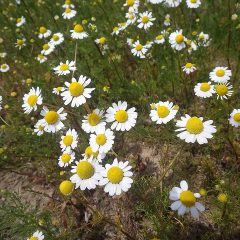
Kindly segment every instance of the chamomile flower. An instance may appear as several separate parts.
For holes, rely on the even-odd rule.
[[[20,27],[26,23],[26,20],[24,16],[19,17],[21,18],[17,18],[16,22],[16,26],[19,27]]]
[[[43,38],[48,38],[51,34],[51,30],[48,29],[43,26],[42,25],[39,29],[39,31],[38,38],[42,39]]]
[[[139,0],[126,0],[125,4],[123,5],[130,8],[133,8],[137,10],[139,6],[140,2]]]
[[[112,32],[111,35],[118,35],[120,32],[120,28],[118,27],[114,27]]]
[[[150,115],[151,118],[153,122],[156,122],[156,124],[165,124],[172,120],[176,115],[178,111],[178,110],[175,105],[171,102],[167,101],[165,102],[159,101],[158,103],[151,105],[153,109],[151,110]]]
[[[232,75],[231,69],[230,71],[227,67],[217,67],[215,68],[214,68],[212,72],[210,72],[209,76],[211,80],[217,83],[225,83],[230,80],[230,78]]]
[[[88,33],[86,32],[81,24],[77,24],[75,25],[73,30],[70,30],[71,34],[71,37],[74,39],[83,39],[88,37]]]
[[[62,151],[68,151],[72,150],[76,148],[78,143],[78,135],[75,129],[69,129],[64,136],[61,136],[60,146]]]
[[[166,0],[149,0],[147,1],[153,4],[158,4],[164,2]]]
[[[39,120],[39,121],[44,127],[44,131],[54,133],[60,130],[64,127],[64,124],[61,122],[66,119],[67,113],[62,112],[65,110],[62,108],[61,107],[58,111],[50,110],[46,107],[44,105],[43,109],[40,114],[43,116],[43,119]]]
[[[31,237],[26,240],[43,240],[44,238],[44,236],[42,232],[40,231],[36,231]]]
[[[240,125],[240,109],[234,109],[232,113],[230,115],[229,122],[232,126],[237,127],[239,127]]]
[[[137,41],[132,44],[132,48],[131,51],[133,55],[141,58],[145,58],[145,54],[147,53],[148,49],[137,40]]]
[[[149,12],[147,11],[143,13],[140,13],[139,16],[140,18],[136,21],[140,24],[138,24],[138,28],[141,28],[139,29],[144,28],[146,30],[150,28],[153,24],[153,21],[157,20],[155,19],[157,18],[153,18],[152,13],[153,12]]]
[[[52,94],[53,93],[57,95],[60,95],[61,92],[65,90],[65,88],[60,86],[60,87],[53,88]]]
[[[169,14],[168,13],[165,17],[164,24],[166,26],[170,26],[171,24],[171,19]]]
[[[154,42],[157,44],[163,44],[165,41],[165,39],[163,35],[161,34],[160,34],[155,38]]]
[[[61,155],[58,160],[58,165],[61,167],[66,167],[70,165],[75,159],[75,153],[73,151],[69,150],[67,151],[65,150]]]
[[[102,159],[104,159],[106,155],[106,153],[97,151],[95,153],[92,149],[91,146],[90,146],[86,147],[86,148],[84,152],[85,153],[81,155],[85,158],[83,159],[88,159],[90,158],[94,160],[97,160],[98,162],[102,162]]]
[[[137,18],[137,10],[132,7],[131,6],[128,10],[128,11],[125,15],[125,16],[127,20],[127,25],[134,24],[136,22]]]
[[[75,10],[68,7],[69,8],[65,8],[65,10],[63,14],[62,15],[64,19],[69,19],[73,18],[76,14],[77,12]]]
[[[107,153],[112,147],[114,143],[114,139],[115,137],[113,133],[110,129],[107,129],[104,127],[102,128],[97,129],[95,133],[90,135],[90,137],[89,144],[94,152],[100,151],[98,152],[102,153],[101,152]]]
[[[55,46],[49,43],[47,43],[43,45],[42,48],[41,54],[44,55],[48,55],[54,51],[55,47]]]
[[[213,136],[212,134],[216,132],[216,128],[213,124],[212,126],[213,121],[211,120],[210,120],[203,122],[203,118],[201,116],[200,118],[196,117],[190,117],[190,116],[186,114],[186,115],[181,117],[181,118],[182,119],[177,121],[176,126],[178,127],[177,132],[182,132],[177,135],[180,139],[181,139],[188,143],[193,143],[197,141],[200,144],[208,143],[208,139],[212,138]]]
[[[65,100],[64,104],[67,105],[71,103],[71,107],[78,107],[83,104],[86,103],[86,99],[89,98],[91,98],[91,95],[92,91],[96,88],[87,88],[87,86],[91,83],[91,79],[86,77],[86,76],[81,75],[78,80],[78,81],[74,78],[72,78],[72,82],[70,84],[69,82],[65,82],[66,87],[68,87],[61,93],[61,97],[62,95],[64,102]]]
[[[24,112],[24,113],[28,114],[32,111],[36,111],[37,109],[37,105],[41,105],[42,104],[42,100],[41,91],[39,87],[38,86],[35,90],[33,87],[29,90],[31,91],[27,94],[24,94],[23,100],[24,104],[22,105]]]
[[[1,64],[0,67],[0,72],[4,73],[5,72],[9,71],[10,68],[8,64],[4,63],[5,64]]]
[[[37,59],[40,63],[44,63],[47,59],[47,57],[42,54],[38,54]]]
[[[183,0],[165,0],[165,4],[169,7],[178,7],[182,1]]]
[[[202,196],[198,193],[193,193],[192,191],[188,190],[188,185],[186,181],[181,181],[180,184],[180,188],[178,187],[173,187],[169,194],[169,199],[173,201],[174,201],[171,205],[171,209],[174,211],[178,211],[178,215],[181,216],[185,214],[186,213],[190,212],[192,217],[195,219],[199,219],[199,212],[204,212],[205,208],[202,204],[198,202],[198,199]]]
[[[61,33],[56,33],[54,34],[53,34],[52,38],[51,36],[50,44],[54,46],[61,44],[64,40],[63,34]]]
[[[116,159],[115,158],[112,164],[106,164],[105,168],[104,169],[101,173],[103,178],[99,181],[99,185],[104,187],[104,191],[110,195],[110,196],[119,195],[123,192],[127,192],[131,187],[131,185],[133,182],[132,178],[133,174],[131,170],[132,167],[130,166],[128,161],[123,162]]]
[[[202,32],[198,35],[198,45],[200,46],[204,46],[205,47],[209,46],[210,42],[209,34],[206,34]]]
[[[113,102],[112,107],[109,107],[106,112],[106,121],[110,123],[112,123],[111,128],[113,131],[114,129],[117,131],[128,131],[133,127],[135,126],[137,117],[137,113],[135,107],[133,107],[127,110],[127,102],[123,101],[125,102],[118,101],[118,103],[114,103]]]
[[[19,48],[17,49],[22,49],[25,45],[26,47],[26,39],[24,38],[20,39],[17,39],[16,44],[15,42],[15,47]]]
[[[77,162],[76,161],[76,165],[72,167],[72,168],[71,172],[75,174],[70,178],[70,179],[72,183],[76,184],[75,189],[79,188],[82,190],[88,189],[90,189],[88,190],[95,189],[99,182],[102,178],[101,172],[103,171],[103,167],[96,161],[94,161],[91,159],[84,159]]]
[[[71,5],[71,0],[65,0],[64,6],[63,4],[62,7],[65,8],[75,8],[75,7],[72,3]]]
[[[60,63],[58,66],[53,69],[58,76],[70,74],[71,71],[75,71],[76,69],[75,65],[75,61],[71,61],[67,60],[65,63],[61,62]]]
[[[191,72],[192,74],[195,70],[196,72],[197,67],[196,69],[195,65],[189,62],[190,63],[186,63],[185,66],[182,67],[183,70],[188,76]]]
[[[183,30],[178,30],[170,34],[169,39],[169,43],[170,43],[172,48],[178,51],[179,51],[186,47],[185,40],[187,39],[183,36],[182,31]]]
[[[231,89],[234,87],[228,83],[220,83],[222,84],[218,83],[220,84],[215,85],[215,91],[217,95],[217,99],[219,99],[220,97],[221,100],[229,98],[231,95],[232,97],[233,91]]]
[[[105,54],[107,49],[108,49],[107,39],[105,37],[101,37],[97,39],[96,38],[95,43],[97,43],[100,48],[100,49],[102,52],[102,54]]]
[[[208,98],[212,96],[215,92],[214,86],[210,84],[212,83],[210,82],[201,82],[203,83],[198,83],[194,88],[195,95],[202,98]]]
[[[201,4],[201,0],[186,0],[186,1],[188,8],[198,8]]]
[[[34,126],[34,132],[39,136],[41,136],[44,132],[44,124],[43,126],[39,120]]]
[[[84,116],[84,119],[82,121],[82,129],[87,133],[92,133],[96,131],[99,128],[105,127],[106,123],[103,118],[104,116],[104,111],[102,110],[96,109],[91,113],[90,113],[86,116]]]

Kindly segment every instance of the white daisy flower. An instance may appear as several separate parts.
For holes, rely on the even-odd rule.
[[[132,178],[131,178],[133,175],[132,171],[130,171],[132,167],[130,166],[128,161],[122,162],[123,161],[117,162],[119,161],[115,158],[112,164],[106,164],[105,168],[104,169],[101,173],[103,178],[99,181],[99,185],[104,187],[104,191],[110,195],[110,196],[119,195],[123,192],[127,192],[131,187],[131,185],[133,182]]]
[[[17,39],[16,43],[15,44],[15,48],[16,46],[19,50],[22,49],[25,45],[26,47],[26,39],[24,38],[20,39]]]
[[[157,44],[163,44],[165,41],[165,39],[163,35],[161,34],[160,34],[155,38],[154,42]]]
[[[178,7],[182,1],[183,0],[165,0],[165,4],[169,7]]]
[[[70,74],[71,70],[72,71],[74,72],[76,69],[75,65],[75,61],[68,61],[67,59],[66,63],[60,62],[60,64],[56,67],[53,69],[58,76]]]
[[[4,73],[5,72],[9,71],[10,68],[8,64],[4,63],[5,64],[1,64],[0,67],[0,72]]]
[[[44,236],[42,232],[40,231],[36,231],[31,237],[26,240],[43,240],[44,238]]]
[[[147,12],[141,13],[139,15],[140,18],[136,21],[139,23],[137,27],[141,29],[142,28],[144,28],[146,30],[152,26],[153,25],[153,21],[154,21],[157,19],[152,17],[152,12],[145,11]]]
[[[158,4],[164,2],[166,0],[148,0],[148,2],[154,4]]]
[[[19,17],[21,18],[17,18],[16,25],[18,27],[19,27],[26,23],[26,20],[24,16]]]
[[[127,25],[134,24],[136,22],[137,18],[137,14],[138,14],[137,10],[132,7],[131,6],[128,10],[128,11],[125,15],[125,16],[127,20]]]
[[[39,31],[38,38],[42,39],[43,38],[48,38],[51,34],[51,30],[49,30],[43,26],[42,25],[39,29]]]
[[[64,19],[69,19],[73,18],[76,14],[77,12],[74,10],[70,8],[65,8],[65,10],[63,14],[62,15]]]
[[[178,111],[178,108],[171,102],[168,101],[164,102],[160,101],[157,103],[150,106],[153,108],[150,113],[151,120],[157,124],[165,124],[174,119]]]
[[[95,44],[96,42],[100,48],[100,51],[101,49],[103,56],[105,54],[107,49],[109,48],[107,43],[107,39],[105,37],[101,37],[101,38],[95,40]]]
[[[184,64],[186,65],[182,67],[183,71],[188,75],[191,73],[192,73],[197,70],[197,69],[194,64],[190,63],[186,63],[188,64]]]
[[[74,39],[83,39],[88,37],[88,33],[86,31],[85,32],[83,26],[81,24],[77,24],[75,25],[73,30],[70,30],[71,34],[71,37]]]
[[[44,131],[49,132],[55,133],[56,132],[60,130],[64,127],[64,124],[61,122],[66,119],[67,113],[64,113],[64,108],[60,108],[57,112],[52,110],[50,110],[46,107],[44,105],[43,109],[40,114],[45,118],[42,119],[38,121],[44,126]]]
[[[232,113],[230,115],[229,122],[232,126],[237,127],[239,127],[240,125],[240,109],[234,109]]]
[[[199,82],[196,86],[195,84],[194,91],[196,96],[203,98],[208,98],[212,96],[215,92],[215,89],[213,85],[211,85],[211,82],[204,82],[200,83]]]
[[[90,137],[89,144],[94,152],[100,151],[98,152],[102,153],[102,152],[106,153],[111,149],[114,143],[114,139],[115,137],[113,131],[109,130],[111,129],[107,129],[104,127],[96,130],[96,133],[90,135]]]
[[[198,8],[201,4],[201,0],[186,0],[186,1],[188,8]]]
[[[222,84],[218,83],[220,84],[215,85],[215,91],[217,94],[217,99],[221,98],[220,99],[222,100],[227,99],[231,96],[232,96],[233,92],[231,89],[233,88],[232,84],[231,86],[230,83],[220,83]]]
[[[112,107],[109,107],[106,112],[106,121],[110,123],[112,123],[111,128],[112,130],[116,129],[116,131],[128,131],[133,127],[136,125],[137,113],[135,107],[133,107],[127,110],[127,102],[123,101],[125,102],[118,101],[118,103],[114,103],[113,102]]]
[[[65,90],[65,88],[60,86],[60,87],[53,88],[52,94],[53,93],[57,95],[60,95],[61,92]]]
[[[44,63],[47,59],[47,57],[41,54],[38,54],[37,59],[40,63]]]
[[[84,116],[84,119],[82,121],[82,128],[86,133],[90,133],[97,132],[95,131],[99,128],[105,127],[106,123],[103,118],[104,118],[104,111],[102,110],[96,109],[91,113],[86,116]]]
[[[78,143],[78,135],[75,129],[69,129],[64,136],[61,136],[60,146],[62,151],[69,151],[76,148]]]
[[[168,13],[165,17],[164,24],[166,26],[170,26],[171,24],[171,19],[169,14]]]
[[[217,131],[215,126],[211,124],[214,122],[210,120],[203,122],[203,118],[201,116],[200,118],[196,117],[190,117],[187,113],[186,115],[181,117],[181,118],[182,119],[177,121],[176,126],[180,129],[178,129],[174,131],[181,132],[177,136],[181,139],[188,143],[193,143],[197,141],[200,144],[208,143],[208,139],[212,138],[213,136],[212,134],[216,132]]]
[[[126,0],[125,4],[123,5],[130,8],[133,8],[137,10],[139,6],[140,2],[139,0]]]
[[[92,91],[96,88],[87,88],[91,81],[91,79],[86,77],[86,76],[81,75],[78,80],[78,81],[74,78],[72,78],[72,82],[71,83],[67,82],[65,82],[67,89],[62,92],[61,95],[62,96],[64,101],[65,101],[64,104],[67,105],[71,103],[71,107],[78,107],[83,104],[86,103],[86,99],[89,98],[91,98],[91,95]]]
[[[24,113],[28,114],[32,112],[30,111],[36,111],[37,109],[37,105],[41,105],[43,100],[41,95],[41,91],[39,87],[38,87],[35,89],[32,87],[29,92],[28,94],[24,94],[23,101],[24,102],[22,106]]]
[[[54,46],[61,44],[64,40],[63,34],[61,33],[56,33],[54,34],[53,34],[52,38],[51,36],[50,44]]]
[[[39,120],[34,126],[34,132],[39,136],[41,136],[44,132],[44,124],[43,126]]]
[[[47,43],[43,45],[42,48],[41,54],[44,55],[48,55],[54,51],[55,47],[55,46],[49,43]]]
[[[70,178],[70,179],[72,183],[76,184],[75,189],[79,188],[82,190],[88,189],[90,189],[88,190],[95,189],[99,182],[102,178],[101,171],[103,171],[103,167],[96,161],[94,161],[91,159],[84,159],[77,162],[76,161],[76,166],[73,166],[71,172],[75,174]]]
[[[73,151],[69,150],[66,151],[66,149],[61,155],[58,160],[58,165],[61,167],[66,167],[70,165],[75,159],[75,153]]]
[[[0,54],[0,58],[5,58],[7,55],[7,53],[5,52],[1,52]]]
[[[178,51],[179,51],[186,47],[185,40],[186,42],[186,38],[183,36],[182,31],[183,30],[178,30],[170,34],[169,39],[169,43],[170,43],[172,48]]]
[[[204,212],[205,208],[202,204],[197,201],[201,196],[199,193],[193,193],[192,191],[188,190],[188,185],[186,181],[181,181],[180,184],[180,188],[178,187],[173,187],[169,194],[169,199],[173,201],[174,201],[171,205],[171,209],[174,211],[178,211],[178,215],[181,216],[185,214],[186,213],[190,212],[192,217],[195,219],[199,219],[199,212]]]
[[[196,43],[194,42],[196,41],[187,40],[187,42],[191,43],[189,44],[190,46],[188,48],[188,53],[190,54],[193,52],[191,51],[196,51],[198,47]]]
[[[198,45],[200,46],[204,46],[205,47],[209,46],[211,39],[210,41],[209,35],[202,32],[198,35]]]
[[[107,153],[96,151],[95,153],[92,149],[91,146],[90,146],[86,147],[86,148],[84,152],[85,153],[81,155],[85,158],[83,159],[90,159],[90,158],[94,160],[97,160],[99,162],[103,162],[101,161],[105,158],[106,154]]]
[[[209,76],[211,80],[217,83],[225,83],[230,80],[230,78],[232,75],[232,71],[230,70],[226,67],[218,67],[214,68],[212,72],[210,72]]]
[[[148,49],[137,40],[137,41],[132,44],[132,48],[131,51],[133,55],[141,58],[145,58],[145,54],[147,53]]]
[[[71,5],[71,0],[65,0],[65,4],[61,6],[64,8],[75,8],[75,7],[72,3]]]
[[[114,27],[112,32],[111,35],[118,35],[120,32],[120,28],[118,27]]]

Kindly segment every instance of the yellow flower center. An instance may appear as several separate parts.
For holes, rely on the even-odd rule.
[[[57,35],[53,35],[52,39],[55,41],[58,41],[59,40],[59,36]]]
[[[40,60],[44,59],[44,56],[41,54],[39,54],[38,57]]]
[[[87,161],[83,161],[79,162],[76,169],[77,173],[78,176],[82,179],[87,179],[91,178],[94,174],[94,168],[92,164]]]
[[[143,47],[142,44],[137,44],[135,48],[137,51],[141,51]]]
[[[39,240],[38,237],[35,237],[33,236],[29,239],[32,240]]]
[[[36,95],[32,95],[28,97],[27,102],[32,108],[37,102],[38,98]]]
[[[89,146],[85,149],[85,154],[88,158],[92,156],[94,156],[96,158],[98,156],[99,152],[97,151],[98,152],[93,152],[92,148]]]
[[[81,24],[77,24],[76,26],[75,24],[74,30],[75,32],[80,33],[84,31],[83,26]]]
[[[2,64],[1,67],[3,69],[7,69],[7,65],[6,64]]]
[[[156,38],[156,40],[162,40],[163,38],[163,36],[162,35],[158,35]]]
[[[235,121],[240,123],[240,113],[236,113],[233,117],[233,118]]]
[[[107,41],[105,37],[101,37],[99,40],[99,43],[103,45],[106,44],[106,40]]]
[[[113,30],[113,32],[117,32],[119,29],[119,27],[114,27]]]
[[[115,115],[115,119],[119,122],[122,123],[126,122],[128,119],[128,113],[124,110],[118,110]]]
[[[170,112],[168,108],[165,106],[158,106],[157,109],[158,116],[161,118],[164,118],[168,116]]]
[[[69,65],[67,64],[61,64],[60,69],[62,71],[67,71],[69,69]]]
[[[201,83],[200,90],[204,92],[205,92],[209,91],[211,87],[209,83],[205,82],[203,83]]]
[[[42,26],[42,27],[39,28],[39,32],[42,34],[46,33],[47,29],[46,28]]]
[[[43,47],[44,50],[48,50],[50,47],[48,44],[44,44]]]
[[[215,87],[215,88],[218,95],[223,96],[227,94],[228,90],[227,86],[223,84],[220,84]]]
[[[192,68],[193,66],[193,64],[192,63],[188,63],[184,66],[187,68]]]
[[[94,113],[89,114],[88,117],[88,122],[91,126],[95,126],[99,123],[101,119],[100,116],[93,112]]]
[[[57,86],[56,91],[60,92],[62,89],[62,87],[58,87]]]
[[[135,2],[135,0],[127,0],[127,6],[133,6]]]
[[[71,9],[70,8],[66,8],[65,11],[65,13],[70,13],[71,11]]]
[[[220,69],[216,71],[216,75],[219,77],[223,77],[225,75],[225,71],[222,69]]]
[[[182,203],[184,205],[189,208],[194,206],[196,202],[196,199],[193,192],[189,191],[183,191],[180,195],[180,200]]]
[[[72,144],[73,140],[73,136],[71,135],[66,135],[65,137],[64,135],[63,142],[66,146],[70,146]]]
[[[149,21],[149,17],[147,16],[143,16],[141,20],[142,20],[142,23],[147,23]]]
[[[106,134],[98,134],[96,138],[96,143],[99,145],[104,145],[106,143],[107,139],[105,135]]]
[[[59,117],[58,113],[54,111],[51,111],[47,112],[44,118],[45,120],[48,124],[54,124],[58,121]]]
[[[40,125],[39,124],[38,129],[39,131],[43,131],[44,130],[44,126]]]
[[[83,85],[77,82],[72,82],[69,87],[69,90],[72,96],[77,97],[81,95],[82,95],[83,91],[84,93],[84,89]]]
[[[175,39],[175,41],[179,44],[183,42],[184,38],[182,34],[178,35],[177,35]]]
[[[67,153],[63,153],[61,157],[62,162],[67,163],[71,160],[71,155]]]
[[[65,3],[66,4],[68,5],[71,4],[71,0],[66,0]]]
[[[62,182],[61,183],[59,187],[60,192],[64,195],[68,195],[72,192],[74,188],[74,184],[70,181],[68,180],[66,180]]]
[[[108,170],[107,175],[108,180],[112,183],[115,184],[117,184],[121,182],[123,178],[123,173],[122,169],[116,166],[115,166],[113,167],[112,167]]]
[[[196,3],[198,1],[196,0],[191,0],[191,3]]]
[[[17,45],[21,45],[20,46],[24,44],[24,40],[20,39],[17,39]]]
[[[19,23],[23,20],[21,18],[17,18],[17,23]]]
[[[203,130],[204,129],[203,122],[197,117],[193,117],[189,119],[186,124],[186,128],[189,133],[194,134],[200,134]]]

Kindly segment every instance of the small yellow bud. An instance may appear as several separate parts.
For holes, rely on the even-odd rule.
[[[222,203],[226,203],[228,199],[227,200],[227,195],[223,193],[222,193],[220,194],[219,194],[217,198],[219,202],[220,201]]]
[[[15,92],[11,92],[10,96],[11,94],[11,97],[14,97],[18,94]]]
[[[59,189],[62,194],[66,196],[67,195],[71,194],[74,188],[74,184],[70,181],[68,180],[64,180],[66,181],[61,182],[60,186],[59,184]]]
[[[202,188],[202,190],[201,188],[199,192],[200,194],[200,195],[204,197],[205,196],[207,195],[207,191],[206,190]]]

